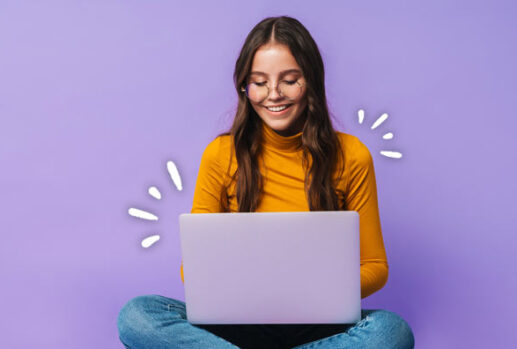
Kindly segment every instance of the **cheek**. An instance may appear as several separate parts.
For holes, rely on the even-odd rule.
[[[307,107],[308,103],[308,100],[306,96],[304,96],[304,98],[302,100],[301,104],[303,107],[303,108]]]
[[[297,104],[297,115],[303,114],[307,108],[307,102],[305,99],[303,100]]]

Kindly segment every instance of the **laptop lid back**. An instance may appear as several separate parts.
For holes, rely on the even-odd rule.
[[[187,319],[193,324],[260,324],[355,323],[361,319],[359,217],[356,211],[315,211],[309,212],[218,213],[180,215],[180,238],[182,252]]]

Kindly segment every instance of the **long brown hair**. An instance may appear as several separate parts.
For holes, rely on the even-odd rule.
[[[310,210],[315,211],[345,209],[339,207],[339,201],[333,176],[340,156],[344,167],[344,155],[329,116],[326,99],[324,80],[324,65],[316,43],[306,28],[296,19],[285,16],[265,18],[254,27],[248,35],[236,62],[233,77],[238,96],[238,104],[232,127],[225,135],[231,135],[237,161],[237,169],[231,177],[232,181],[236,181],[236,195],[239,212],[254,212],[259,205],[263,184],[263,179],[259,169],[258,162],[262,150],[261,125],[262,121],[256,113],[241,88],[246,84],[254,56],[259,47],[271,42],[287,45],[302,71],[306,82],[306,92],[307,106],[301,117],[305,118],[302,137],[303,163],[305,170],[305,190]],[[221,194],[221,203],[224,210],[228,211],[229,205],[226,186]],[[340,178],[344,170],[342,166],[340,173],[336,180]]]

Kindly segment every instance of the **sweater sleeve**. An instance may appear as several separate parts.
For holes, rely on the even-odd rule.
[[[382,288],[387,281],[388,275],[388,264],[381,229],[378,206],[377,192],[373,161],[370,153],[366,146],[356,138],[357,141],[354,147],[349,166],[348,192],[346,198],[346,204],[347,210],[358,211],[360,219],[360,257],[361,297],[364,298],[372,294]]]
[[[221,212],[222,208],[220,202],[220,196],[224,186],[223,177],[223,171],[220,162],[221,157],[219,155],[221,144],[221,137],[218,137],[209,144],[205,149],[202,156],[197,178],[194,194],[193,203],[191,213],[212,213]],[[184,282],[183,263],[181,262],[180,272],[182,282]]]
[[[221,138],[218,137],[208,145],[204,151],[202,156],[195,188],[192,208],[191,213],[212,213],[221,212],[222,210],[220,199],[224,184],[223,179],[223,171],[220,163],[221,157],[220,158]]]

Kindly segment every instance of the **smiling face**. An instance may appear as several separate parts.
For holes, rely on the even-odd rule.
[[[256,52],[253,59],[249,80],[248,82],[258,84],[270,86],[270,91],[269,96],[261,102],[253,102],[250,98],[250,102],[253,108],[262,120],[277,133],[283,136],[289,136],[302,131],[305,120],[306,98],[306,89],[302,71],[289,49],[286,45],[275,43],[269,43],[260,47]],[[293,100],[287,98],[279,93],[277,86],[282,81],[288,85],[292,85],[295,80],[302,84],[300,95]],[[267,108],[280,106],[287,106],[285,110],[275,111]]]

